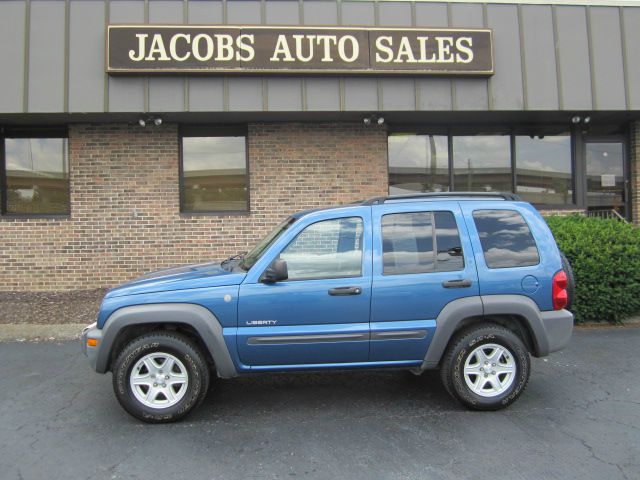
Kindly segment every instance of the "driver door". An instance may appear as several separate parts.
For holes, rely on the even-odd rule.
[[[369,348],[369,323],[371,292],[371,237],[370,208],[363,208],[355,214],[306,220],[305,224],[287,245],[271,254],[270,262],[277,258],[287,261],[289,279],[266,284],[259,279],[240,285],[237,344],[240,360],[244,365],[257,370],[306,368],[330,364],[350,364],[368,361]]]

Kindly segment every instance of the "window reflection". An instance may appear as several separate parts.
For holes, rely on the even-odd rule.
[[[227,136],[223,137],[182,137],[183,197],[183,211],[190,212],[227,211],[241,211],[248,210],[247,193],[247,165],[245,141],[245,136]]]
[[[519,212],[507,210],[475,210],[473,214],[474,220],[480,239],[486,263],[489,268],[501,268],[531,266],[539,263],[539,256],[535,241],[527,224]]]
[[[512,192],[510,139],[508,135],[479,135],[475,136],[453,136],[454,191],[479,191],[483,192],[498,191]]]
[[[6,183],[7,195],[6,212],[12,214],[69,214],[69,174],[67,138],[5,138],[6,170]]]
[[[519,135],[515,138],[516,148],[517,193],[526,201],[536,204],[559,205],[569,205],[573,203],[571,148],[570,135],[538,136]]]
[[[317,222],[305,228],[280,254],[280,258],[287,262],[289,280],[350,277],[361,276],[362,262],[362,249],[363,223],[360,217],[351,217]]]
[[[435,259],[433,247],[433,237],[432,216],[431,212],[417,212],[413,213],[390,214],[382,216],[383,255],[383,273],[387,275],[421,273],[434,271],[435,265]]]
[[[449,190],[448,153],[447,136],[399,134],[390,136],[388,140],[389,170],[389,193],[398,194],[418,192],[436,192]]]

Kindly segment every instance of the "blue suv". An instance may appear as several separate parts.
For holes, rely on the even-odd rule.
[[[543,357],[566,346],[572,333],[573,317],[567,308],[572,296],[572,274],[544,220],[532,206],[512,194],[450,192],[407,196],[380,197],[350,205],[300,212],[287,218],[249,252],[216,262],[159,271],[110,290],[102,302],[97,321],[83,331],[83,348],[93,368],[101,374],[112,370],[115,395],[126,411],[146,422],[178,421],[206,398],[211,372],[223,378],[262,372],[396,368],[418,373],[439,368],[446,390],[463,405],[478,410],[495,410],[512,404],[525,389],[530,375],[530,356]]]

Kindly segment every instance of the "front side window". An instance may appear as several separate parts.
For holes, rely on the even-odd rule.
[[[6,214],[31,215],[67,215],[70,211],[70,201],[68,147],[67,138],[62,136],[56,138],[26,137],[12,138],[8,136],[4,139],[4,185],[0,186],[4,190],[2,212]]]
[[[537,247],[528,225],[520,213],[512,210],[475,210],[472,215],[478,232],[486,263],[489,268],[502,268],[532,266],[539,264],[539,256]]]
[[[464,269],[463,252],[455,218],[451,212],[437,212],[418,212],[389,214],[382,216],[383,264],[383,275],[390,275],[424,273],[438,271],[452,271]]]
[[[181,197],[182,211],[188,213],[223,212],[230,211],[249,211],[246,142],[246,136],[241,133],[218,135],[205,136],[200,132],[193,136],[183,135],[181,139],[181,188]]]
[[[363,233],[363,220],[358,217],[350,217],[321,221],[310,225],[297,235],[295,239],[281,252],[280,258],[287,262],[289,280],[303,280],[327,278],[356,277],[362,276]]]

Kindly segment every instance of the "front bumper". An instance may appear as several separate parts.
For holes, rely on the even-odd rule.
[[[103,331],[97,328],[97,323],[89,325],[83,329],[81,337],[82,341],[82,348],[83,352],[88,358],[91,366],[93,370],[97,371],[97,363],[98,353],[102,343]],[[88,346],[88,339],[93,339],[97,341],[96,346]]]
[[[562,310],[541,312],[541,318],[548,343],[548,350],[547,354],[560,350],[566,346],[570,340],[573,329],[574,321],[574,315],[567,310]]]

